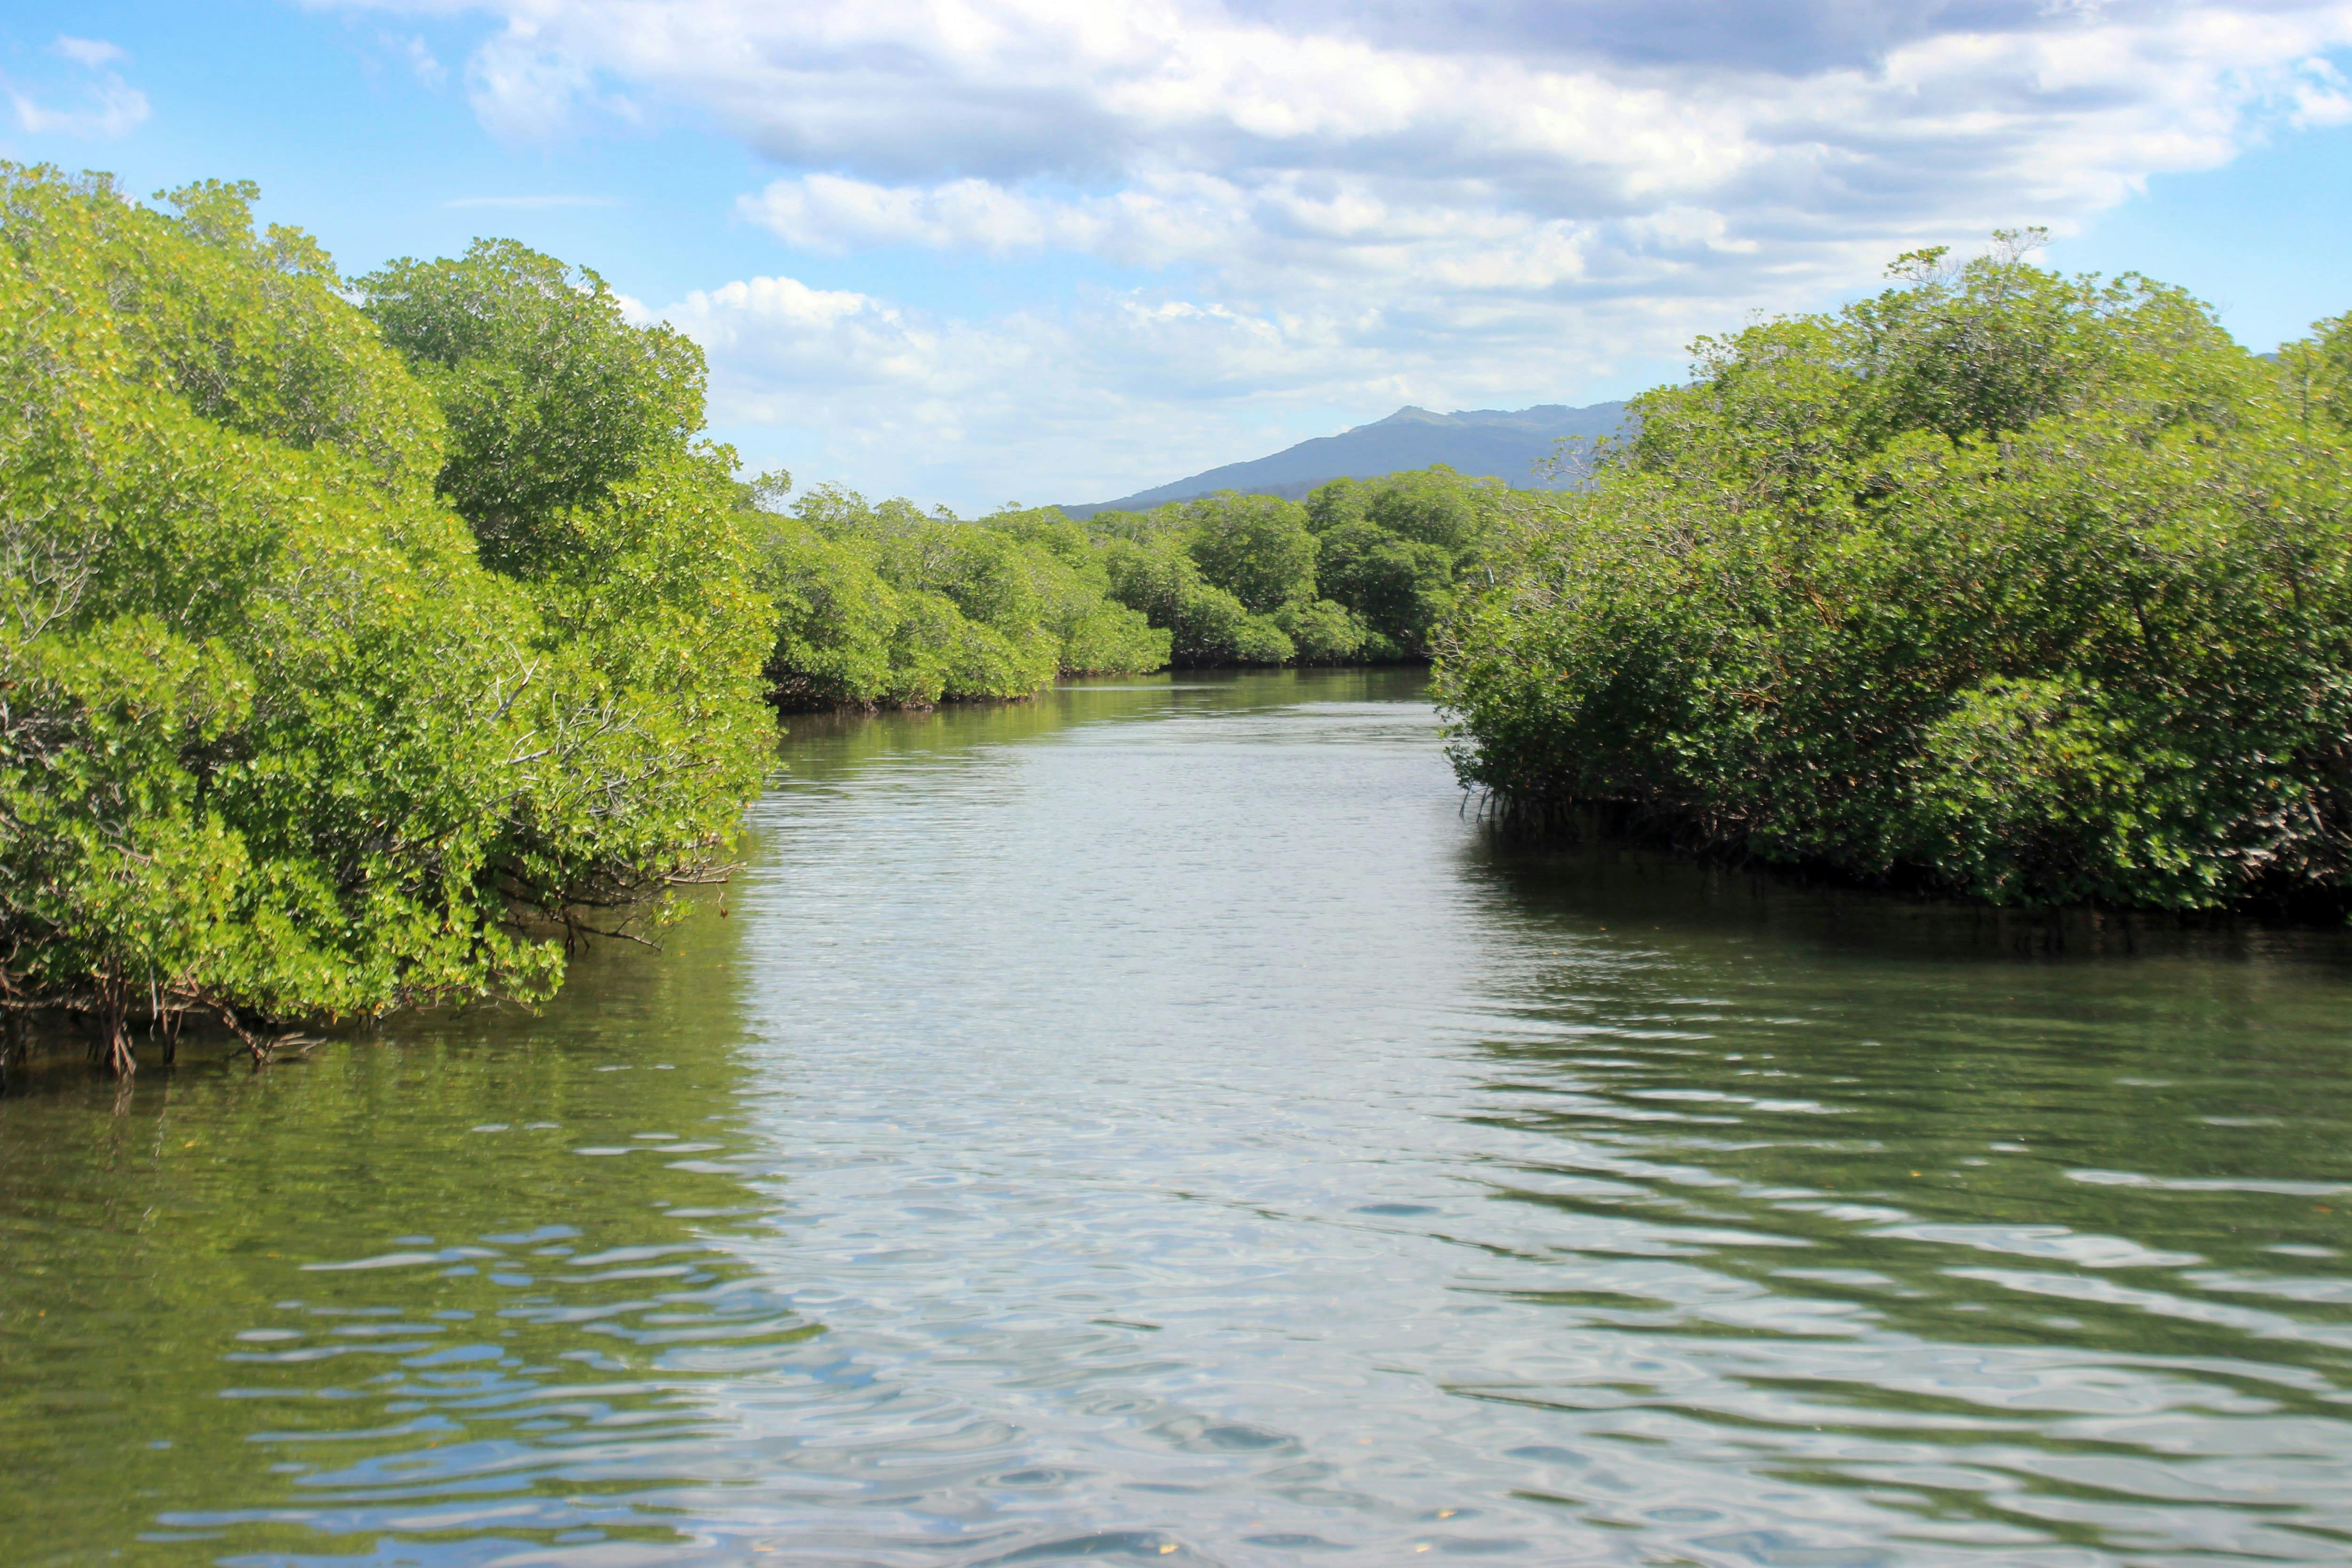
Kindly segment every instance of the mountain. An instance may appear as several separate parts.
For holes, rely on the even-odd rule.
[[[1079,520],[1103,510],[1138,510],[1227,489],[1301,499],[1319,484],[1342,476],[1365,479],[1444,463],[1470,476],[1495,476],[1520,488],[1560,488],[1568,481],[1538,476],[1534,466],[1553,455],[1557,439],[1613,434],[1622,425],[1625,404],[1612,402],[1580,407],[1547,404],[1517,411],[1479,410],[1445,414],[1408,406],[1385,418],[1330,437],[1309,439],[1266,458],[1225,466],[1110,501],[1062,507],[1064,513]]]

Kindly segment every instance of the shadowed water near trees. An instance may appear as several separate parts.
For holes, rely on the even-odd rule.
[[[97,1542],[154,1563],[212,1560],[221,1531],[185,1520],[227,1506],[257,1549],[307,1551],[318,1543],[308,1526],[250,1511],[259,1443],[295,1499],[320,1486],[386,1498],[465,1474],[459,1491],[555,1484],[589,1499],[623,1482],[593,1447],[566,1438],[604,1424],[676,1439],[698,1426],[678,1391],[818,1327],[778,1319],[702,1235],[747,1203],[740,1139],[726,1122],[743,1070],[722,1030],[667,1033],[692,995],[730,976],[730,924],[713,920],[679,937],[664,958],[615,947],[584,968],[554,1013],[518,1035],[512,1013],[452,1021],[252,1074],[207,1052],[117,1089],[84,1079],[61,1062],[12,1084],[0,1143],[11,1258],[0,1344],[0,1393],[16,1482],[6,1531],[12,1562],[79,1562]],[[514,1310],[534,1280],[563,1300]]]
[[[121,1088],[51,1059],[0,1097],[0,1454],[20,1483],[0,1495],[0,1532],[30,1564],[916,1562],[1388,1563],[1469,1553],[1532,1564],[1833,1563],[1889,1568],[2335,1562],[2352,1545],[2352,1298],[2345,1277],[2352,1186],[2352,949],[2336,931],[2041,918],[1813,886],[1608,846],[1530,843],[1464,816],[1414,672],[1339,670],[1097,680],[1029,704],[794,721],[784,782],[754,805],[728,913],[677,927],[667,953],[599,943],[544,1011],[422,1016],[257,1075],[194,1052]]]

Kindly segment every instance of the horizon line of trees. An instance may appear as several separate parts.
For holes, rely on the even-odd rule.
[[[1476,571],[1510,494],[1497,480],[1468,478],[1442,467],[1370,480],[1335,479],[1300,501],[1227,491],[1135,513],[1104,510],[1079,523],[1053,508],[1008,509],[971,521],[898,499],[876,504],[845,487],[822,485],[791,500],[789,475],[764,476],[740,487],[740,503],[758,559],[753,581],[776,606],[777,637],[763,673],[780,708],[896,707],[1035,695],[1057,678],[1185,667],[1425,661],[1464,584]]]

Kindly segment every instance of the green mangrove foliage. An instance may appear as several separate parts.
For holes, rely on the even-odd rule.
[[[1317,489],[1304,506],[1279,498],[1225,492],[1137,514],[1106,510],[1090,519],[1089,531],[1103,551],[1114,595],[1172,634],[1172,660],[1187,665],[1382,662],[1424,658],[1465,578],[1475,572],[1508,493],[1496,480],[1470,479],[1443,467],[1368,481],[1340,479]]]
[[[1341,616],[1328,628],[1301,617],[1314,610],[1314,542],[1297,505],[1276,498],[1226,493],[1162,507],[1148,514],[1097,513],[1088,529],[1102,549],[1112,595],[1171,635],[1172,661],[1183,665],[1241,664],[1280,665],[1306,656],[1347,657],[1360,643],[1360,630]],[[1292,627],[1322,633],[1333,647],[1302,651]]]
[[[2241,349],[2190,297],[2139,277],[2065,279],[2030,265],[2011,236],[1992,254],[1954,268],[1935,251],[1900,260],[1896,286],[1833,315],[1782,318],[1696,344],[1695,380],[1636,401],[1637,432],[1604,458],[1589,491],[1517,507],[1490,587],[1456,613],[1439,663],[1441,695],[1457,717],[1456,763],[1464,781],[1524,805],[1607,807],[1681,842],[2009,903],[2199,909],[2273,899],[2342,904],[2352,890],[2352,331],[2342,318],[2266,361]]]
[[[663,915],[668,889],[706,876],[762,768],[771,734],[756,678],[772,637],[724,449],[699,442],[702,363],[691,343],[628,324],[599,280],[510,245],[479,245],[460,261],[402,262],[349,285],[305,234],[251,223],[251,185],[195,184],[147,209],[98,178],[0,164],[0,1007],[70,1009],[93,1018],[102,1055],[127,1070],[131,1017],[215,1016],[261,1050],[276,1028],[459,998],[544,996],[559,983],[566,935],[642,910]]]
[[[1307,504],[1229,491],[1140,514],[1102,511],[1082,527],[1053,510],[1008,510],[970,522],[897,499],[876,505],[848,490],[824,486],[786,503],[789,477],[754,481],[738,491],[757,558],[752,578],[778,612],[776,637],[764,671],[772,700],[786,708],[927,705],[947,700],[1029,697],[1060,676],[1131,672],[1182,665],[1378,662],[1426,657],[1436,627],[1479,563],[1508,492],[1442,468],[1374,481],[1340,480],[1318,489]]]
[[[1483,579],[1486,548],[1510,493],[1495,480],[1471,480],[1442,467],[1367,481],[1342,479],[1319,488],[1307,500],[1307,521],[1318,542],[1318,575],[1322,593],[1353,615],[1366,629],[1365,656],[1374,661],[1427,658],[1465,584]]]
[[[948,700],[1034,696],[1059,676],[1156,670],[1170,660],[1170,636],[1113,596],[1105,565],[1083,531],[1054,510],[1008,511],[967,523],[943,512],[926,515],[903,500],[871,505],[853,491],[823,486],[777,511],[789,479],[770,479],[744,487],[740,502],[757,555],[752,578],[774,604],[776,630],[763,672],[772,699],[785,708],[927,705]]]

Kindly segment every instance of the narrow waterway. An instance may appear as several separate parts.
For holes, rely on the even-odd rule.
[[[66,1058],[39,1061],[0,1098],[0,1559],[7,1564],[564,1564],[1403,1563],[1471,1556],[1540,1564],[2026,1568],[2352,1561],[2352,942],[2340,933],[2005,921],[1598,849],[1512,847],[1463,813],[1416,676],[1308,672],[1088,684],[1019,707],[793,724],[784,780],[752,810],[745,873],[659,953],[600,947],[551,1008],[416,1021],[257,1074],[205,1047],[119,1090]]]

